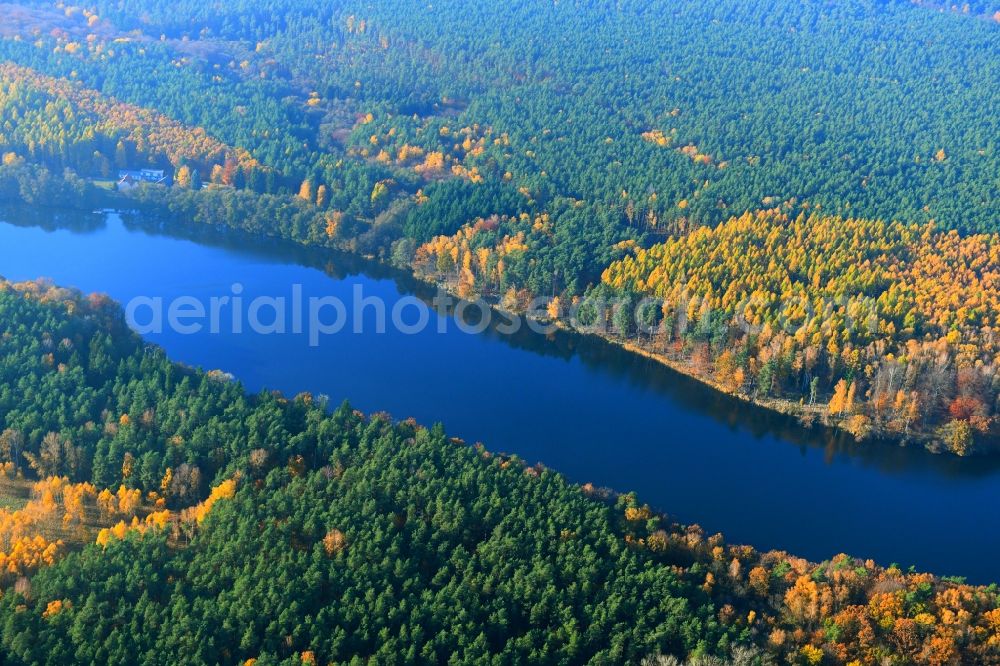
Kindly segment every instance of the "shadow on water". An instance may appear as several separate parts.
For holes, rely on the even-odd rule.
[[[994,553],[1000,548],[1000,521],[992,507],[1000,487],[1000,457],[962,459],[875,440],[857,444],[849,435],[823,427],[804,428],[796,419],[745,403],[598,337],[558,330],[547,335],[522,325],[516,334],[503,334],[495,325],[507,323],[506,314],[480,335],[464,335],[449,324],[447,334],[344,335],[319,349],[306,348],[304,336],[186,336],[172,332],[155,340],[182,361],[227,368],[253,387],[277,386],[288,391],[308,390],[350,398],[365,409],[385,409],[426,422],[443,417],[454,434],[552,466],[571,479],[631,491],[684,522],[697,522],[736,541],[784,549],[819,561],[843,550],[862,557],[919,564],[920,569],[964,575],[981,583],[999,579]],[[248,294],[267,295],[296,283],[347,299],[358,286],[395,304],[405,294],[431,304],[438,290],[403,271],[344,253],[241,235],[212,227],[170,224],[136,215],[84,214],[19,207],[11,211],[0,208],[0,241],[0,268],[24,280],[49,271],[67,284],[109,291],[126,301],[138,294],[217,294],[239,278]]]
[[[0,204],[0,221],[18,227],[34,227],[49,232],[65,230],[80,234],[93,233],[103,230],[106,226],[106,213],[102,211],[87,212],[83,211],[38,207],[31,207],[23,205]]]
[[[919,446],[905,446],[890,440],[870,440],[860,443],[847,433],[820,425],[805,427],[794,417],[764,409],[710,387],[649,358],[628,351],[596,335],[560,330],[542,334],[522,324],[514,334],[498,332],[496,318],[482,334],[521,351],[567,360],[578,358],[585,366],[636,388],[668,399],[687,411],[707,416],[732,431],[747,433],[756,440],[772,439],[803,449],[821,449],[827,462],[847,456],[884,473],[924,471],[950,479],[986,478],[1000,470],[1000,456],[958,457],[931,453]],[[275,263],[293,264],[320,270],[336,281],[358,276],[392,283],[400,294],[416,296],[430,306],[438,288],[415,278],[407,271],[349,253],[318,247],[308,247],[269,237],[255,238],[223,228],[172,224],[162,220],[152,220],[137,213],[123,213],[122,219],[126,229],[150,235],[181,239]],[[0,218],[18,226],[34,226],[49,231],[63,229],[78,233],[91,233],[106,227],[106,214],[101,212],[84,213],[17,207],[17,215],[10,215],[8,209],[0,208]]]

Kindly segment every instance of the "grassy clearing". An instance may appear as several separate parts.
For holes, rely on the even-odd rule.
[[[31,483],[23,479],[14,479],[0,478],[0,510],[6,509],[12,512],[23,509],[30,499],[31,489]]]

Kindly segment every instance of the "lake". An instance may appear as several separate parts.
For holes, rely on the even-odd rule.
[[[62,285],[107,293],[124,304],[137,297],[173,299],[186,296],[207,304],[212,297],[231,296],[236,283],[246,303],[259,296],[286,297],[298,288],[307,297],[334,297],[348,304],[348,322],[340,333],[323,336],[314,347],[306,334],[233,333],[227,326],[190,335],[167,330],[145,334],[177,361],[232,373],[251,390],[309,391],[369,412],[380,411],[430,424],[443,421],[449,434],[556,469],[574,481],[629,492],[680,521],[725,533],[727,540],[822,560],[841,552],[887,564],[894,562],[979,583],[999,581],[1000,513],[993,504],[1000,496],[1000,458],[959,459],[874,441],[859,446],[841,433],[800,427],[795,420],[745,404],[598,339],[562,332],[546,335],[523,329],[513,336],[491,329],[473,335],[462,331],[451,314],[432,312],[428,328],[410,335],[389,325],[384,333],[375,332],[376,314],[366,310],[356,334],[350,306],[357,288],[392,307],[403,299],[430,300],[432,289],[400,272],[349,256],[273,243],[237,239],[209,230],[186,238],[124,221],[115,213],[84,215],[16,207],[0,209],[0,274],[12,281],[47,277]],[[411,302],[407,322],[417,319]]]

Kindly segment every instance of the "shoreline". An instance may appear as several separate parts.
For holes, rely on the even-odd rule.
[[[851,437],[856,444],[893,445],[906,448],[915,444],[932,454],[964,458],[992,455],[989,451],[973,449],[968,455],[960,455],[942,446],[933,446],[934,441],[927,433],[913,432],[903,435],[892,432],[878,431],[860,439],[848,430],[843,419],[832,420],[827,417],[822,403],[817,403],[808,409],[793,400],[781,398],[756,399],[746,394],[730,391],[712,378],[694,371],[688,362],[673,359],[627,339],[623,340],[604,331],[577,329],[562,318],[536,317],[504,308],[498,300],[479,296],[493,310],[506,316],[533,320],[550,324],[565,332],[581,335],[591,335],[628,352],[657,363],[712,390],[750,406],[796,419],[805,430],[817,426],[831,429]],[[299,248],[311,248],[342,253],[401,273],[416,282],[442,290],[452,298],[462,300],[454,286],[454,281],[419,273],[412,262],[402,266],[377,256],[360,252],[340,243],[333,245],[313,245],[265,232],[261,237],[221,223],[215,229],[258,241],[265,239]],[[108,192],[102,199],[103,210],[113,210],[120,213],[129,209],[118,205],[128,202],[137,203],[130,197]],[[181,223],[179,228],[193,231],[201,226]],[[143,212],[142,205],[130,210]],[[93,206],[88,206],[86,210],[94,210]],[[53,209],[63,208],[55,205]]]
[[[973,450],[970,454],[961,455],[940,446],[933,446],[934,441],[927,433],[911,432],[905,435],[882,431],[875,431],[860,439],[845,426],[846,419],[830,420],[821,401],[809,407],[789,399],[783,398],[756,399],[746,394],[729,391],[717,381],[694,371],[689,362],[672,359],[665,355],[646,348],[632,341],[618,338],[603,331],[581,330],[572,326],[563,318],[533,317],[526,313],[518,313],[505,308],[498,302],[480,297],[494,310],[509,317],[516,317],[548,323],[567,333],[594,336],[609,344],[663,366],[720,394],[739,401],[745,405],[793,418],[805,429],[818,427],[827,428],[850,437],[856,445],[898,446],[905,449],[916,445],[933,455],[942,455],[955,458],[972,458],[992,455],[989,451]],[[453,298],[460,299],[453,287],[452,281],[418,273],[412,265],[401,267],[372,256],[362,258],[406,272],[415,280],[440,289]]]
[[[742,396],[735,395],[716,388],[694,376],[683,371],[683,366],[671,364],[669,360],[639,346],[627,344],[608,336],[574,329],[561,322],[552,323],[559,331],[553,335],[572,334],[580,339],[589,338],[600,338],[600,344],[615,342],[615,349],[626,351],[636,358],[648,359],[682,376],[678,380],[697,379],[699,383],[727,398],[738,398],[741,405],[749,404],[755,407],[765,407]],[[683,517],[675,512],[675,505],[654,500],[645,494],[654,513],[668,522],[692,527],[697,526],[704,528],[707,535],[721,532],[728,537],[733,532],[723,526],[704,518],[687,516]],[[732,543],[750,545],[762,552],[802,553],[802,548],[762,538],[759,534],[734,537]],[[625,496],[637,492],[629,489],[629,485],[597,481],[589,475],[570,482],[581,488],[590,488],[600,493],[607,493],[609,497]],[[872,558],[884,566],[900,559],[899,557],[879,556],[872,551],[861,548],[847,548],[842,544],[834,548],[826,549],[820,554],[812,553],[804,557],[804,561],[815,563],[825,562],[836,552],[866,553]],[[522,453],[515,448],[489,448],[494,456],[516,458],[525,469],[549,469],[558,474],[563,474],[562,467],[558,465],[549,466],[544,462],[530,464],[531,457],[523,457]],[[394,273],[400,278],[412,279],[413,284],[435,285],[437,283],[426,276],[413,276],[411,272],[387,262],[370,259],[366,262],[375,267],[381,266]],[[941,576],[955,575],[956,569],[927,565],[919,568],[924,571],[951,572],[937,574]],[[227,236],[234,231],[227,228],[212,229],[212,235]],[[275,239],[280,247],[287,243],[289,247],[301,247],[300,244],[292,243],[286,239]],[[318,257],[327,252],[339,252],[339,250],[320,248],[316,247]],[[812,434],[818,438],[828,434],[822,432],[818,423]],[[781,410],[775,407],[769,407],[767,413],[785,414]],[[647,368],[650,373],[655,373],[657,369],[640,362],[639,366]],[[472,441],[457,440],[468,446],[475,446]],[[238,232],[234,238],[242,237],[246,238],[247,234]],[[357,252],[344,256],[361,257]],[[969,575],[962,569],[958,575]],[[885,442],[872,442],[879,447]],[[168,231],[164,228],[161,233],[168,235]],[[808,428],[803,428],[803,433],[807,434]],[[532,333],[544,338],[544,334]],[[505,311],[498,305],[495,309]],[[863,456],[854,458],[862,461]],[[587,484],[588,480],[597,482]],[[545,320],[539,316],[537,320]],[[788,421],[793,425],[799,425]]]

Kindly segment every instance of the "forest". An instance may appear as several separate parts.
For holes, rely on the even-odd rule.
[[[726,390],[847,429],[860,438],[888,436],[963,455],[995,448],[992,352],[962,350],[989,338],[988,311],[996,297],[993,259],[973,267],[969,257],[996,234],[997,159],[1000,24],[993,3],[805,2],[787,6],[772,0],[629,4],[516,2],[471,7],[459,0],[434,3],[231,2],[223,6],[155,0],[137,5],[101,0],[86,6],[27,0],[11,6],[0,34],[1,197],[66,205],[135,207],[166,223],[229,227],[250,235],[350,250],[410,268],[466,297],[482,297],[513,311],[541,296],[556,320],[589,299],[689,296],[713,313],[681,332],[636,336],[644,318],[675,325],[676,313],[641,314],[612,334]],[[845,257],[823,256],[825,286],[800,285],[795,256],[759,275],[744,261],[700,280],[654,263],[713,238],[720,246],[702,257],[741,252],[748,240],[732,236],[746,215],[764,215],[775,227],[812,214],[844,221],[843,242],[869,231],[883,235],[897,263],[921,255],[925,273],[837,275]],[[174,175],[174,188],[139,187],[119,201],[95,185],[124,168],[163,167]],[[813,321],[776,325],[775,302],[792,295],[816,310]],[[740,333],[741,300],[769,300],[751,308],[765,335]],[[875,312],[876,331],[847,330],[842,320],[860,307]],[[973,293],[977,308],[946,295]],[[934,230],[933,251],[917,231]]]
[[[1000,436],[997,326],[1000,309],[1000,154],[1000,3],[923,0],[673,0],[472,3],[465,0],[232,0],[228,2],[20,0],[0,5],[0,199],[84,210],[111,206],[163,226],[222,229],[259,239],[354,251],[517,313],[540,298],[543,318],[604,336],[733,394],[869,440],[889,438],[956,455],[996,453]],[[130,331],[116,302],[42,282],[0,281],[0,662],[14,664],[642,663],[651,666],[1000,663],[1000,590],[841,554],[821,562],[737,544],[657,512],[635,495],[570,482],[556,471],[450,437],[442,426],[364,413],[310,394],[248,393],[231,375],[179,365]],[[165,168],[173,183],[113,192],[119,169]]]
[[[207,13],[203,3],[154,1],[135,8],[116,2],[97,2],[87,9],[41,1],[21,3],[34,11],[15,18],[0,45],[3,57],[51,77],[70,78],[134,106],[149,107],[238,147],[283,176],[266,189],[296,193],[303,182],[326,187],[325,206],[374,221],[392,198],[413,207],[426,195],[453,207],[461,192],[422,187],[446,176],[505,187],[541,209],[560,197],[601,205],[608,216],[588,221],[588,235],[601,238],[604,225],[620,226],[635,239],[718,223],[744,211],[792,201],[806,201],[837,213],[922,223],[932,219],[959,230],[994,230],[990,202],[996,199],[995,115],[997,29],[987,6],[971,8],[968,14],[937,12],[905,2],[800,3],[779,9],[772,2],[642,3],[622,9],[591,2],[563,5],[526,2],[469,8],[455,0],[428,8],[418,3],[235,2]],[[473,220],[459,211],[435,218],[434,229],[407,220],[391,231],[425,242],[434,233],[452,233]],[[510,213],[499,206],[480,215]],[[883,80],[872,74],[885,71],[895,78]],[[387,194],[373,197],[380,181]]]
[[[1,507],[0,646],[6,663],[239,663],[246,664],[583,662],[673,664],[866,663],[994,663],[1000,656],[1000,595],[995,586],[979,587],[840,555],[818,564],[778,551],[761,552],[659,515],[635,496],[568,482],[553,471],[450,438],[442,429],[331,405],[314,395],[247,394],[233,378],[177,365],[129,331],[117,303],[44,283],[0,283],[0,486],[18,485],[29,494],[19,507]]]
[[[186,178],[178,172],[178,181],[189,186],[192,169],[217,175],[216,181],[231,185],[236,181],[236,171],[243,179],[254,180],[252,172],[261,166],[244,151],[233,149],[209,137],[201,128],[188,128],[152,110],[114,102],[93,91],[74,85],[68,81],[40,75],[33,71],[6,64],[0,66],[0,111],[7,120],[4,144],[32,162],[58,169],[71,166],[87,173],[110,177],[115,169],[125,169],[137,162],[188,170]]]
[[[886,432],[908,436],[934,425],[935,443],[963,456],[976,446],[992,447],[997,399],[996,339],[1000,259],[997,234],[960,235],[927,225],[909,225],[800,213],[794,218],[778,210],[743,215],[712,229],[702,228],[683,238],[639,250],[610,266],[603,275],[603,285],[625,298],[618,307],[627,313],[638,310],[636,323],[625,319],[615,334],[635,338],[665,354],[687,360],[697,374],[710,377],[729,391],[765,399],[775,396],[805,396],[809,407],[816,407],[819,396],[831,395],[820,411],[824,419],[840,422],[859,439]],[[637,296],[653,296],[636,306]]]

